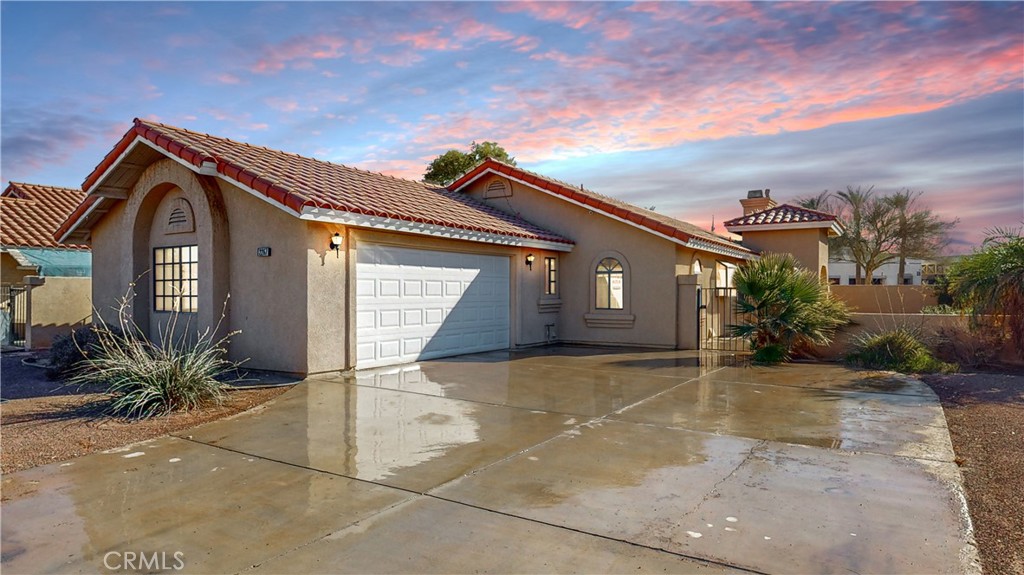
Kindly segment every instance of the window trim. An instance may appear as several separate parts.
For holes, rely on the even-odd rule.
[[[199,285],[199,255],[198,244],[183,244],[181,245],[157,246],[152,248],[151,254],[152,270],[152,310],[157,313],[186,313],[191,314],[198,313]],[[185,296],[181,293],[185,282],[194,282],[194,291]],[[195,265],[195,275],[181,270],[184,264]],[[194,259],[182,259],[182,250],[189,249],[190,254],[184,257],[192,258],[191,248],[195,249]],[[166,255],[177,253],[178,261],[166,262]],[[191,304],[189,309],[182,309],[182,301],[187,300]],[[165,277],[168,271],[177,272],[178,277],[173,277],[176,273],[171,273],[171,277]],[[161,262],[157,263],[157,252],[162,254]],[[158,265],[162,272],[158,274]]]
[[[607,257],[601,259],[593,271],[593,279],[595,287],[595,299],[593,303],[595,310],[604,311],[620,311],[625,309],[625,286],[624,269],[621,262],[617,258],[611,257]],[[613,280],[616,276],[620,278],[620,288],[619,307],[612,307],[613,297]],[[606,294],[601,294],[598,286],[602,277],[606,278],[605,285]],[[607,307],[603,307],[599,305],[598,300],[600,295],[606,295]],[[609,261],[614,262],[614,266],[605,263]]]
[[[635,317],[631,312],[631,270],[628,260],[622,253],[609,250],[597,254],[588,269],[589,296],[590,300],[588,305],[589,313],[584,314],[584,321],[588,327],[597,328],[634,328]],[[600,263],[609,257],[617,260],[622,269],[622,308],[597,308],[597,274]]]
[[[544,291],[544,295],[549,296],[558,296],[558,264],[557,257],[548,256],[544,258],[545,286]]]

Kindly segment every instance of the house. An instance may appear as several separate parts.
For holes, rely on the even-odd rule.
[[[727,221],[723,224],[730,233],[742,235],[742,244],[759,252],[790,253],[805,268],[816,272],[822,282],[828,282],[829,249],[828,238],[842,235],[843,228],[835,215],[788,204],[778,205],[770,196],[770,190],[750,190],[746,198],[740,200],[744,215]]]
[[[869,283],[875,285],[922,285],[924,279],[923,274],[926,264],[931,263],[933,270],[936,264],[917,258],[908,258],[905,263],[904,276],[902,281],[898,281],[899,271],[899,260],[891,260],[884,263],[874,270],[872,279]],[[856,285],[856,262],[840,258],[831,258],[829,265],[829,283],[833,285]],[[934,272],[929,275],[933,276]]]
[[[47,347],[55,335],[78,325],[91,314],[90,293],[91,256],[88,244],[56,242],[53,236],[60,225],[86,197],[82,190],[17,182],[11,182],[0,196],[0,212],[2,219],[0,230],[0,304],[3,319],[0,328],[3,344],[31,347]]]
[[[444,189],[148,121],[138,120],[82,184],[87,197],[56,233],[60,241],[90,243],[94,259],[93,301],[99,314],[109,320],[119,297],[134,290],[133,319],[153,336],[176,309],[186,314],[192,327],[216,325],[224,312],[223,328],[242,331],[233,338],[229,354],[234,359],[250,358],[247,367],[302,374],[396,364],[419,359],[556,342],[689,348],[697,328],[695,288],[712,282],[716,268],[756,257],[753,250],[684,222],[493,160],[485,161]]]

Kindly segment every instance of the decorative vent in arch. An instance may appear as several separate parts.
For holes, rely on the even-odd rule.
[[[512,196],[512,191],[508,181],[502,178],[493,178],[485,189],[484,198],[495,198],[508,197]]]
[[[194,218],[192,209],[188,201],[183,198],[175,198],[172,203],[170,212],[165,227],[165,234],[189,233],[195,231]]]

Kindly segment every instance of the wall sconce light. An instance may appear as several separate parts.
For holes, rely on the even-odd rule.
[[[526,264],[531,271],[532,269],[532,265],[535,260],[535,256],[531,253],[526,256],[525,261]]]
[[[335,251],[338,257],[340,257],[340,250],[343,240],[342,236],[338,233],[335,233],[330,240],[329,248]]]

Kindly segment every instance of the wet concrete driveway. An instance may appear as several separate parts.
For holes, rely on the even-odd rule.
[[[3,478],[2,566],[5,573],[117,571],[130,560],[139,570],[224,573],[563,572],[978,573],[961,487],[942,412],[935,395],[922,383],[817,364],[756,369],[732,364],[732,357],[679,352],[550,347],[527,352],[486,354],[310,379],[261,409],[172,436],[7,476]]]

